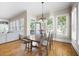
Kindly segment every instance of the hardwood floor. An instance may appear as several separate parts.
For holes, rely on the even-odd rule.
[[[35,56],[40,55],[37,53],[42,52],[42,55],[44,55],[46,51],[45,50],[41,50],[41,51],[36,50],[32,52],[30,52],[24,51],[24,49],[25,45],[21,43],[23,42],[19,40],[13,42],[2,44],[0,46],[0,56]],[[48,55],[51,56],[77,56],[77,54],[73,48],[71,44],[67,43],[60,42],[56,41],[53,41],[51,50],[48,51]]]
[[[77,56],[77,54],[73,47],[70,43],[66,43],[55,41],[54,40],[52,47],[52,51],[49,51],[49,55],[60,56]]]

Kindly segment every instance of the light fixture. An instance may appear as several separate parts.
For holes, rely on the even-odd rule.
[[[43,13],[43,9],[44,5],[43,7],[44,2],[40,2],[42,3],[42,14],[40,20],[42,20],[42,22],[45,18]]]

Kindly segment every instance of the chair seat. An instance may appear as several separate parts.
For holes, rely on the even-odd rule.
[[[32,47],[32,51],[37,51],[38,49],[36,47]]]
[[[21,39],[24,41],[30,41],[27,39]]]
[[[32,42],[33,47],[34,46],[38,46],[38,43],[36,42]]]
[[[47,45],[48,41],[47,40],[43,40],[42,45]]]

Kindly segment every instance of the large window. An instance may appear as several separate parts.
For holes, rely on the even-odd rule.
[[[13,31],[16,31],[16,25],[14,20],[13,23]]]
[[[10,31],[16,31],[16,28],[15,21],[10,21]]]
[[[36,21],[35,20],[31,19],[31,22],[30,22],[30,28],[31,30],[30,30],[30,34],[35,34],[35,33],[38,34],[42,32],[42,33],[45,33],[45,32],[48,33],[48,32],[51,32],[53,30],[53,18],[52,17],[49,17],[49,18],[43,20],[43,21],[41,19]],[[41,32],[40,31],[41,31]]]
[[[23,35],[24,35],[24,18],[21,18],[20,21],[20,25],[19,23],[20,27],[20,34]]]
[[[20,35],[24,35],[24,30],[25,32],[24,27],[24,18],[19,18],[21,19],[15,19],[17,20],[10,21],[10,31],[15,32],[15,31],[19,32]]]
[[[49,17],[47,20],[47,31],[53,31],[53,18]]]
[[[20,29],[19,30],[20,27],[20,22],[17,18],[16,23],[16,29],[19,33]]]
[[[9,24],[10,26],[10,31],[14,30],[13,29],[13,25],[11,20]]]
[[[30,26],[30,34],[35,34],[35,20],[31,19]]]
[[[0,20],[0,33],[7,33],[9,29],[8,26],[8,24],[4,23],[6,22],[2,23],[1,22]]]
[[[68,15],[59,15],[57,18],[57,26],[56,31],[57,29],[57,35],[62,35],[67,36],[68,34],[68,26],[69,26],[68,22],[69,24],[68,19]]]

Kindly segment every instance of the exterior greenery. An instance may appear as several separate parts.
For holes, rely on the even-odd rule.
[[[35,20],[31,20],[30,26],[31,30],[35,30]]]
[[[53,25],[53,23],[52,18],[48,18],[47,21],[47,27],[50,31],[52,29]]]
[[[66,16],[59,16],[58,19],[58,27],[62,32],[63,34],[65,32],[66,28]]]
[[[48,18],[48,19],[43,21],[43,23],[41,23],[42,28],[43,26],[43,30],[45,29],[44,26],[45,28],[47,24],[47,29],[50,30],[52,30],[53,24],[52,18]],[[31,19],[30,28],[31,28],[30,33],[33,34],[35,33],[35,24],[36,24],[35,20]]]
[[[31,31],[30,29],[30,34],[34,34],[35,32],[35,20],[32,19],[30,25]]]

